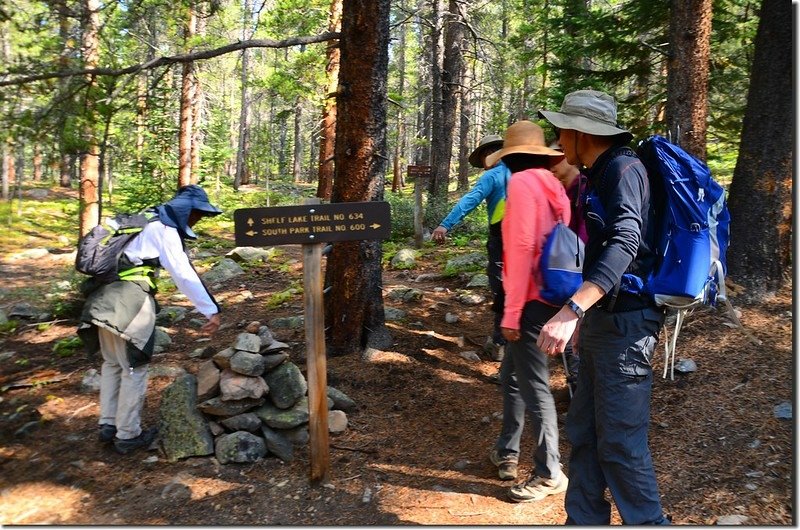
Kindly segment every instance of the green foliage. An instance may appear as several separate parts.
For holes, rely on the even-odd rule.
[[[290,287],[284,290],[274,293],[267,298],[266,307],[269,309],[274,309],[283,305],[293,300],[297,297],[303,295],[303,287],[301,281],[293,281]]]
[[[79,337],[75,336],[67,339],[63,339],[56,342],[53,347],[53,353],[57,356],[62,358],[71,357],[82,348],[83,344]]]
[[[0,335],[14,334],[19,325],[19,321],[14,319],[10,319],[5,322],[0,323]]]

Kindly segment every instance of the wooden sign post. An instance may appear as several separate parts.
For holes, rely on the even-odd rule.
[[[413,165],[407,166],[408,180],[414,181],[414,222],[415,244],[416,248],[421,248],[423,243],[423,220],[424,212],[422,202],[422,189],[431,176],[432,172],[431,166]]]
[[[370,202],[319,204],[317,199],[308,199],[305,205],[297,206],[239,209],[234,212],[235,238],[237,246],[267,246],[281,244],[303,244],[304,302],[309,412],[310,482],[314,484],[327,481],[330,467],[329,449],[327,397],[327,373],[324,332],[323,289],[323,278],[321,268],[322,248],[324,242],[366,239],[384,239],[390,236],[390,208],[387,202]]]

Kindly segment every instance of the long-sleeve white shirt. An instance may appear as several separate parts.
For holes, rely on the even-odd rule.
[[[158,258],[162,266],[168,271],[179,290],[188,297],[200,313],[208,318],[217,313],[218,309],[190,262],[188,256],[184,251],[177,228],[169,227],[157,220],[147,224],[141,233],[128,244],[124,252],[134,265],[140,265],[146,259]]]

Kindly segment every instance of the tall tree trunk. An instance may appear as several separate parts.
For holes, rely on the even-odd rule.
[[[340,46],[338,41],[329,41],[326,50],[327,63],[326,67],[327,85],[322,121],[322,127],[320,135],[319,168],[318,186],[316,196],[326,200],[330,200],[332,192],[335,164],[334,152],[335,148],[335,131],[337,110],[336,101],[340,63]],[[328,27],[329,31],[336,32],[341,31],[342,0],[331,0]]]
[[[730,275],[732,279],[746,288],[748,298],[761,299],[778,290],[791,277],[792,257],[792,226],[793,216],[792,185],[793,137],[789,132],[794,129],[792,56],[787,52],[792,46],[792,5],[782,0],[763,0],[761,4],[761,16],[756,37],[750,84],[738,158],[729,195],[729,205],[731,213],[731,244],[727,255]]]
[[[712,0],[676,0],[671,3],[670,31],[671,51],[668,64],[666,117],[668,130],[686,151],[703,160],[706,158],[706,138],[708,107],[708,88],[710,45],[710,38],[712,26]]]
[[[8,201],[10,197],[9,162],[10,158],[9,153],[9,143],[4,139],[0,139],[0,174],[2,195],[2,199]]]
[[[428,206],[444,203],[447,187],[447,182],[449,175],[449,150],[446,154],[446,138],[451,132],[446,130],[444,110],[444,102],[443,75],[445,48],[444,38],[445,22],[444,0],[432,0],[431,31],[431,49],[430,61],[432,105],[431,114],[431,163],[432,169],[430,182],[428,184]]]
[[[384,176],[386,161],[386,118],[390,0],[349,0],[343,4],[340,79],[337,104],[336,157],[348,163],[336,165],[332,202],[373,201],[383,200]],[[330,355],[360,352],[366,347],[385,348],[391,344],[391,338],[385,325],[381,285],[381,269],[382,249],[380,240],[337,242],[328,258],[325,282],[332,288],[325,300],[325,318],[330,331],[328,344]]]
[[[403,161],[406,144],[406,140],[404,103],[405,84],[406,66],[405,62],[406,44],[406,33],[405,24],[401,24],[398,28],[399,33],[397,51],[396,50],[397,62],[396,66],[398,81],[398,87],[397,92],[401,105],[397,111],[397,121],[396,125],[397,137],[395,144],[393,163],[393,169],[392,192],[397,192],[404,186],[403,171]],[[400,0],[399,10],[402,16],[404,16],[406,7],[405,0]]]
[[[474,112],[470,87],[472,83],[471,74],[471,69],[464,65],[462,72],[460,98],[460,115],[458,169],[458,191],[465,192],[469,187],[469,180],[470,165],[468,159],[469,153],[471,152],[470,133],[472,126],[471,122]]]
[[[418,0],[417,11],[417,31],[420,54],[418,58],[417,104],[416,129],[416,150],[414,159],[416,165],[429,165],[431,161],[431,127],[432,91],[427,88],[432,85],[431,76],[432,68],[430,64],[433,53],[432,49],[433,43],[431,32],[426,32],[427,25],[421,13],[428,0]]]
[[[247,163],[247,153],[249,144],[250,108],[250,99],[247,85],[248,81],[249,54],[247,49],[242,50],[241,65],[241,101],[237,151],[236,158],[236,171],[233,186],[234,190],[238,190],[241,184],[246,183]]]
[[[80,234],[81,238],[100,222],[99,165],[99,157],[100,151],[95,129],[95,92],[97,88],[97,82],[94,76],[88,75],[87,82],[85,112],[83,134],[85,144],[85,151],[81,159],[80,174],[80,195],[81,201]],[[99,61],[99,18],[100,0],[84,0],[82,45],[83,65],[86,69],[97,68]]]
[[[247,175],[250,123],[250,99],[248,83],[249,65],[249,49],[242,49],[240,78],[241,90],[240,117],[239,121],[238,144],[236,158],[236,171],[233,186],[234,190],[238,190],[241,184],[246,184],[249,180]],[[249,28],[251,16],[251,8],[248,0],[242,0],[243,15],[242,26],[242,41],[247,40],[250,36]]]
[[[301,132],[302,118],[302,98],[298,95],[295,102],[294,121],[293,163],[292,166],[292,176],[295,183],[301,182],[302,178],[302,136]]]
[[[443,41],[444,50],[441,54],[442,66],[439,76],[440,89],[434,88],[434,99],[440,94],[441,100],[438,113],[434,101],[434,120],[432,136],[432,180],[428,200],[429,206],[445,204],[450,176],[453,142],[453,133],[456,122],[456,112],[459,92],[459,83],[463,66],[461,51],[464,29],[463,19],[460,13],[458,0],[450,0],[448,10],[442,17],[441,30],[444,34]],[[434,67],[434,84],[436,70]]]
[[[204,96],[200,79],[201,62],[194,66],[192,80],[193,84],[192,119],[191,160],[191,174],[193,177],[193,182],[197,182],[200,178],[200,166],[201,160],[200,155],[203,138],[203,134],[202,121]],[[201,8],[196,25],[196,33],[201,36],[205,35],[207,16]]]
[[[32,177],[34,182],[41,182],[43,175],[43,157],[40,143],[36,141],[33,146],[33,173]]]
[[[57,128],[59,156],[59,183],[61,187],[71,187],[71,154],[67,148],[67,119],[67,113],[61,113],[58,119],[58,124]],[[58,60],[59,69],[65,70],[69,69],[69,57],[72,52],[70,34],[69,18],[67,14],[66,0],[62,0],[56,3],[58,12],[59,28],[59,37],[62,48]],[[63,78],[58,81],[58,92],[64,98],[69,88],[69,78]]]
[[[179,168],[178,188],[194,183],[194,177],[192,173],[192,142],[194,133],[193,112],[196,85],[194,77],[194,62],[183,63],[182,70],[180,101],[180,107],[179,154],[178,158]],[[197,19],[194,5],[190,2],[188,6],[183,28],[184,42],[187,46],[196,33]]]
[[[0,186],[3,200],[10,200],[10,195],[11,167],[13,163],[11,156],[12,150],[10,149],[12,139],[9,131],[6,131],[0,138],[0,166],[0,178],[2,182]],[[5,20],[0,27],[2,31],[0,46],[0,56],[3,64],[8,64],[10,60],[10,37],[8,34],[8,28],[9,22]],[[5,114],[5,104],[1,107]]]

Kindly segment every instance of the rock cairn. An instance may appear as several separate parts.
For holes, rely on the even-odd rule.
[[[309,440],[307,382],[297,365],[289,361],[288,345],[275,339],[267,326],[250,323],[246,332],[239,334],[232,346],[216,353],[210,352],[210,357],[201,364],[196,376],[188,373],[179,377],[165,390],[161,400],[160,412],[161,420],[160,431],[162,443],[167,459],[172,462],[182,458],[214,454],[220,463],[249,463],[271,454],[286,462],[292,461],[295,446],[306,444]],[[346,412],[354,410],[355,404],[348,396],[334,388],[328,386],[329,432],[342,433],[347,427]]]

